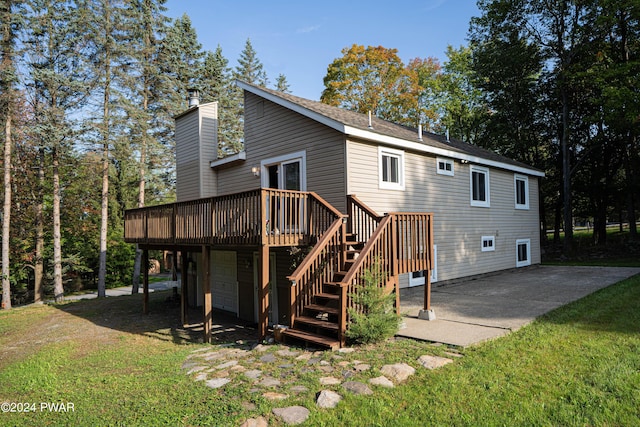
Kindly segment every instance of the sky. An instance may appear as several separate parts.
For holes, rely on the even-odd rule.
[[[286,76],[291,94],[318,101],[324,87],[323,80],[329,64],[342,55],[341,50],[354,44],[395,48],[405,64],[411,59],[433,57],[445,62],[447,45],[457,46],[466,45],[470,18],[479,15],[475,0],[313,0],[247,0],[240,2],[236,0],[168,0],[166,5],[168,17],[177,18],[186,13],[190,18],[204,50],[214,51],[219,44],[230,65],[234,69],[249,37],[269,79],[272,88],[279,73]]]

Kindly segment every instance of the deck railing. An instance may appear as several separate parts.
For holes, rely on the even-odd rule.
[[[340,315],[339,335],[342,342],[348,321],[348,310],[351,309],[362,312],[362,307],[357,306],[349,296],[357,292],[364,284],[364,277],[367,270],[376,270],[377,275],[381,280],[378,286],[384,287],[387,292],[397,291],[398,282],[397,275],[415,271],[430,270],[433,262],[433,233],[432,214],[426,213],[391,213],[385,215],[357,258],[341,282]]]
[[[353,235],[355,239],[361,242],[367,242],[376,229],[383,217],[372,210],[362,202],[354,195],[347,195],[347,212],[349,216],[348,229],[347,231]]]
[[[125,242],[154,245],[195,245],[206,244],[249,245],[266,244],[272,246],[282,246],[306,244],[319,238],[337,218],[341,218],[342,214],[313,192],[305,192],[270,189],[260,189],[228,195],[130,210],[125,212]]]

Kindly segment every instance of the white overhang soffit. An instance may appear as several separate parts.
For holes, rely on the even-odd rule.
[[[423,143],[410,141],[405,139],[380,134],[372,131],[349,126],[308,109],[298,104],[276,96],[252,86],[245,84],[241,81],[236,81],[237,85],[241,88],[298,113],[336,130],[344,134],[367,140],[405,149],[449,157],[453,159],[468,161],[472,163],[504,169],[533,176],[544,177],[544,172],[539,171],[532,169],[458,152],[430,146]]]
[[[218,168],[225,165],[236,162],[246,160],[246,153],[244,150],[233,155],[218,159],[210,162],[210,167],[214,169]]]

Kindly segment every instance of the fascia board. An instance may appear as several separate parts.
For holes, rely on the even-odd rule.
[[[329,118],[323,115],[310,110],[296,103],[291,102],[263,91],[252,86],[247,85],[240,81],[237,81],[237,85],[241,88],[259,96],[269,101],[287,108],[327,126],[340,132],[345,134],[345,125],[342,123]]]
[[[348,135],[401,148],[438,155],[460,160],[464,160],[472,163],[504,169],[533,176],[544,177],[544,172],[496,161],[490,160],[480,157],[458,152],[456,151],[443,149],[426,145],[421,143],[414,142],[399,138],[383,135],[353,127],[345,126],[345,133]]]
[[[246,160],[246,153],[244,150],[233,155],[218,159],[210,162],[210,167],[215,169],[224,165],[238,161],[242,161]]]

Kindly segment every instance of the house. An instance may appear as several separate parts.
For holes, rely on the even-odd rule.
[[[372,117],[238,81],[244,92],[244,151],[217,159],[217,103],[195,104],[176,118],[177,203],[126,211],[125,239],[146,249],[160,248],[183,252],[183,305],[204,306],[206,336],[212,309],[223,310],[257,323],[262,337],[270,324],[288,325],[287,336],[335,347],[343,344],[348,321],[349,294],[361,283],[363,270],[381,267],[388,280],[382,285],[395,292],[397,305],[401,305],[398,288],[425,285],[424,312],[430,314],[430,283],[540,263],[539,178],[545,175],[537,169],[463,142],[405,127]]]

